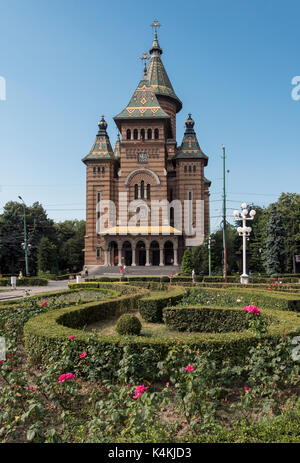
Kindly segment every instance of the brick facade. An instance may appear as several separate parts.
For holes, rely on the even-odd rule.
[[[205,236],[209,231],[209,190],[210,182],[204,177],[204,169],[209,160],[200,147],[194,129],[194,122],[190,115],[186,122],[186,130],[181,145],[177,147],[176,136],[176,113],[181,110],[182,104],[176,95],[170,82],[160,57],[162,51],[155,36],[150,52],[151,56],[150,62],[144,75],[127,107],[114,119],[120,133],[113,151],[106,131],[107,124],[103,117],[99,124],[99,130],[92,149],[83,160],[86,166],[86,215],[85,266],[98,265],[102,266],[117,265],[179,265],[190,234],[186,229],[183,215],[181,219],[182,235],[172,234],[165,235],[165,226],[174,227],[175,219],[171,214],[166,223],[160,210],[158,226],[163,227],[153,234],[142,233],[132,236],[132,228],[123,229],[137,211],[128,211],[126,219],[119,216],[120,200],[126,203],[143,201],[146,205],[140,212],[144,212],[137,226],[151,225],[151,213],[150,207],[151,201],[179,200],[183,207],[187,200],[191,199],[189,229],[197,226],[196,201],[201,199],[203,205],[202,218]],[[112,200],[116,208],[116,222],[109,225],[110,234],[104,234],[95,227],[100,215],[99,209],[105,200]],[[150,233],[155,229],[151,227]]]

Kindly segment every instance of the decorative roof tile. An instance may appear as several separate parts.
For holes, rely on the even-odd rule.
[[[186,128],[182,143],[177,154],[174,156],[177,158],[199,158],[205,160],[205,166],[208,162],[208,158],[202,151],[198,142],[196,134],[194,130],[194,126],[195,122],[191,117],[190,113],[189,116],[185,123]]]
[[[103,115],[101,120],[98,124],[99,128],[98,132],[96,136],[96,139],[89,153],[81,160],[84,162],[88,160],[110,159],[114,159],[114,155],[106,129],[107,129],[107,124],[105,120]]]
[[[156,118],[154,119],[163,118],[169,119],[170,118],[168,114],[164,112],[159,103],[154,92],[147,79],[146,75],[144,75],[133,95],[129,103],[125,109],[120,113],[114,117],[114,120],[125,119]]]

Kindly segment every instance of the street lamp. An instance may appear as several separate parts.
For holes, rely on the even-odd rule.
[[[253,220],[256,214],[256,210],[251,210],[249,214],[250,217],[246,217],[248,216],[247,204],[243,202],[241,206],[242,210],[241,214],[238,210],[235,210],[233,214],[236,221],[242,221],[242,227],[238,227],[236,231],[240,234],[238,235],[243,237],[243,273],[240,277],[240,282],[243,284],[249,284],[249,276],[246,272],[246,240],[250,235],[252,228],[245,225],[248,220]]]
[[[25,253],[25,271],[27,278],[29,275],[28,254],[28,245],[27,236],[26,217],[26,205],[24,201],[21,196],[18,196],[19,199],[23,202],[24,212],[24,243],[22,243]]]

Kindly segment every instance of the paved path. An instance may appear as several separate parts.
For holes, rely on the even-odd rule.
[[[0,301],[2,300],[9,299],[25,297],[26,295],[25,291],[30,290],[30,296],[41,293],[55,292],[61,290],[68,289],[68,279],[63,281],[49,281],[47,286],[36,286],[18,287],[15,290],[6,288],[0,292]]]

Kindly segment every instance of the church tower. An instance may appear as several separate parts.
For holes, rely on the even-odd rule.
[[[171,271],[178,271],[184,250],[188,246],[195,246],[202,243],[208,231],[209,217],[209,190],[210,182],[204,177],[204,170],[209,160],[200,148],[194,128],[195,123],[190,113],[185,124],[186,128],[182,143],[177,147],[176,136],[176,115],[182,108],[182,103],[176,94],[163,64],[161,56],[163,52],[159,44],[157,30],[161,25],[155,20],[152,25],[154,29],[154,38],[150,51],[150,57],[145,53],[141,58],[144,62],[144,73],[128,104],[114,119],[120,134],[117,138],[113,151],[107,132],[107,124],[103,115],[99,125],[99,130],[91,150],[83,159],[86,166],[87,195],[86,200],[87,219],[85,243],[85,266],[95,266],[98,273],[118,271],[118,267],[122,265],[133,268],[142,267],[149,267],[147,273],[155,273],[155,268],[172,266]],[[104,204],[109,200],[114,204],[105,210],[109,224],[104,227],[101,219],[104,209]],[[158,211],[154,214],[153,210],[155,204],[159,204]],[[197,232],[201,226],[201,234]]]

